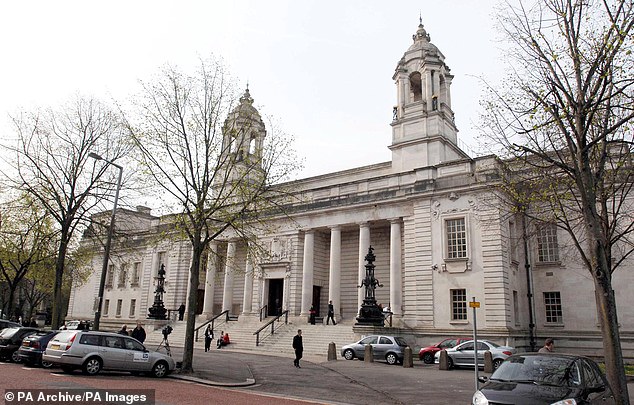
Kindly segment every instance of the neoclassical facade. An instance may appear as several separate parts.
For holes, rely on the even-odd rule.
[[[392,309],[394,333],[408,334],[425,343],[443,336],[471,335],[473,320],[469,300],[481,302],[476,315],[480,335],[528,348],[531,332],[539,345],[544,337],[552,336],[559,340],[558,347],[601,350],[592,278],[577,260],[564,235],[554,227],[529,225],[520,216],[511,214],[496,198],[499,160],[494,156],[471,158],[459,148],[451,101],[452,76],[443,56],[421,24],[396,68],[393,78],[397,90],[392,122],[391,161],[299,180],[285,186],[296,191],[299,197],[288,215],[270,218],[272,233],[260,237],[267,253],[253,260],[246,243],[228,232],[214,242],[201,278],[197,313],[206,318],[225,310],[244,319],[254,319],[265,305],[270,315],[282,309],[302,323],[312,305],[323,316],[331,299],[338,319],[353,324],[364,295],[359,286],[365,274],[365,257],[371,245],[376,256],[375,275],[382,286],[376,289],[377,301]],[[127,321],[146,317],[154,295],[154,280],[161,265],[166,267],[166,307],[173,309],[185,302],[191,250],[186,240],[156,239],[156,235],[169,225],[170,217],[153,217],[149,209],[141,206],[137,211],[119,209],[117,225],[124,222],[134,236],[129,244],[113,253],[104,296],[103,319]],[[626,304],[633,291],[634,272],[619,270],[614,278],[624,350],[628,356],[634,346],[634,311]],[[91,279],[71,291],[69,317],[92,318],[102,257],[95,254]],[[254,109],[248,89],[238,109]],[[264,126],[256,113],[258,133],[264,137]]]

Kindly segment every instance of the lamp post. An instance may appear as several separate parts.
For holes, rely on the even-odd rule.
[[[104,255],[98,295],[98,307],[95,313],[94,324],[93,326],[94,330],[99,330],[99,324],[101,316],[106,277],[108,267],[110,250],[114,226],[115,224],[115,216],[122,179],[123,167],[113,162],[103,158],[99,155],[95,153],[89,153],[88,156],[96,160],[102,160],[108,164],[117,167],[119,171],[117,184],[113,206],[111,215],[110,224],[108,228],[107,237],[104,251]]]

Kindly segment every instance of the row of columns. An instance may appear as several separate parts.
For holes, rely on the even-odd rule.
[[[401,279],[402,269],[401,219],[390,220],[390,303],[392,311],[397,316],[402,314],[402,283]],[[315,230],[307,230],[304,234],[304,245],[300,316],[308,316],[313,300]],[[341,298],[340,292],[341,278],[341,226],[333,226],[330,232],[329,293],[328,301],[332,301],[336,314],[339,314]],[[216,264],[219,243],[215,242],[210,245],[207,267],[203,308],[203,313],[211,314],[213,310]],[[231,310],[233,299],[234,269],[236,253],[236,241],[228,241],[222,304],[222,311]],[[360,223],[359,228],[358,275],[358,286],[365,277],[365,257],[370,246],[370,228],[368,223]],[[243,305],[243,313],[252,313],[253,279],[254,270],[252,261],[248,255],[245,270]],[[359,308],[363,301],[364,294],[363,289],[359,288],[357,299]]]

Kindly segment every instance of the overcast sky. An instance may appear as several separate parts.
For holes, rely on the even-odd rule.
[[[77,93],[91,95],[104,99],[126,98],[135,90],[139,79],[148,79],[167,61],[187,70],[210,53],[222,58],[244,87],[248,81],[251,94],[262,115],[273,115],[287,132],[294,135],[299,155],[305,159],[305,168],[298,177],[312,176],[390,160],[392,106],[396,100],[396,90],[392,77],[396,64],[410,45],[419,22],[419,13],[432,41],[443,53],[455,77],[452,84],[452,104],[461,140],[475,147],[475,131],[481,87],[478,77],[496,78],[499,68],[492,14],[496,0],[304,1],[294,0],[236,1],[35,1],[2,1],[0,8],[0,115],[2,136],[7,137],[7,115],[22,108],[55,106]]]

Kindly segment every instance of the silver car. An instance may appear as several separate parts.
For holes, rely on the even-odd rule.
[[[71,372],[75,369],[81,369],[85,374],[94,375],[102,370],[128,371],[135,373],[144,372],[149,373],[155,377],[164,377],[175,369],[175,363],[172,358],[161,353],[148,351],[143,344],[133,338],[115,333],[75,330],[61,331],[49,342],[41,360],[58,365],[66,372]]]
[[[493,367],[495,369],[507,358],[516,352],[514,348],[506,346],[501,346],[493,342],[486,340],[477,340],[478,362],[478,367],[484,367],[484,352],[488,351],[492,353]],[[461,366],[469,366],[473,367],[474,363],[474,341],[470,340],[454,347],[446,350],[449,368]],[[440,355],[442,351],[435,353],[435,363],[439,364]]]
[[[363,360],[365,352],[365,346],[369,344],[372,348],[373,358],[378,359],[384,359],[391,365],[403,362],[404,354],[404,349],[408,346],[406,342],[402,337],[397,336],[370,335],[357,342],[343,346],[341,352],[343,357],[348,360],[356,358]]]

